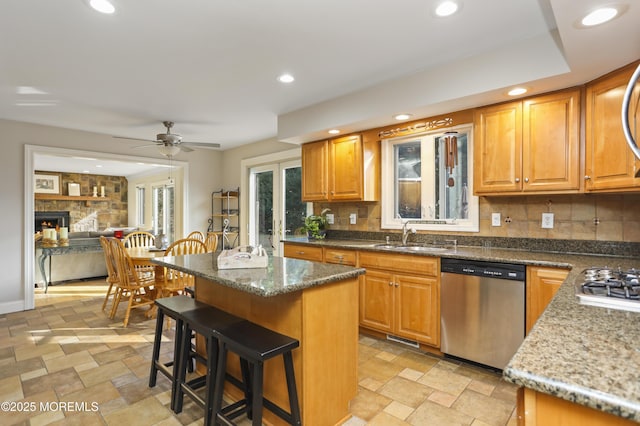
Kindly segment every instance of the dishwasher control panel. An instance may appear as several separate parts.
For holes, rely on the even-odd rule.
[[[471,260],[455,259],[441,258],[441,272],[447,272],[466,275],[493,277],[502,279],[524,281],[526,274],[526,267],[522,265],[502,263]]]

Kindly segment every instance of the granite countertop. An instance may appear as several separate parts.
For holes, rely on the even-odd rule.
[[[628,268],[640,266],[637,258],[597,255],[586,255],[551,252],[535,252],[513,249],[487,249],[479,247],[457,247],[459,248],[436,253],[418,253],[424,255],[453,258],[483,260],[565,268],[571,269],[565,282],[503,372],[504,378],[509,382],[622,417],[640,422],[640,313],[582,305],[575,296],[574,284],[584,268],[595,266],[603,266]],[[323,240],[310,242],[306,244],[362,250],[380,250],[375,247],[380,241]],[[306,243],[302,239],[287,242]],[[399,250],[383,250],[395,252]]]
[[[268,266],[264,268],[244,269],[217,269],[217,257],[219,253],[200,254],[184,256],[153,258],[152,262],[163,266],[185,272],[230,287],[249,293],[264,297],[270,297],[302,290],[313,287],[355,277],[365,273],[365,269],[339,265],[270,256]]]

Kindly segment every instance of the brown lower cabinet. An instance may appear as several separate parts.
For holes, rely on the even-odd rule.
[[[543,313],[549,303],[565,280],[569,272],[567,269],[546,267],[528,266],[526,274],[526,333],[528,334],[541,314]]]
[[[440,346],[440,297],[439,258],[431,257],[360,252],[359,257],[360,267],[366,268],[367,273],[360,277],[360,325],[373,330],[394,335],[436,347]]]
[[[620,417],[571,402],[527,388],[519,388],[518,393],[517,410],[519,426],[624,426],[637,425],[637,423],[624,419]]]

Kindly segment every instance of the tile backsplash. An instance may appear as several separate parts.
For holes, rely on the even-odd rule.
[[[499,197],[480,197],[480,232],[470,235],[490,237],[531,238],[551,239],[640,242],[640,194],[578,194],[574,195],[547,195]],[[318,212],[324,208],[330,208],[335,220],[334,224],[329,226],[330,230],[380,232],[381,210],[379,202],[353,203],[316,203],[314,207]],[[554,229],[541,229],[542,213],[554,213]],[[501,226],[495,227],[491,225],[491,213],[501,213]],[[357,214],[356,225],[350,224],[349,217],[353,213]],[[389,231],[390,234],[399,231]]]

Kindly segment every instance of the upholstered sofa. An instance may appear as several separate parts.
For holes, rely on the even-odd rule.
[[[99,236],[114,237],[114,230],[123,230],[123,236],[136,230],[136,228],[113,228],[101,231],[69,232],[69,240],[84,239],[83,244],[96,245],[96,251],[51,256],[51,280],[53,284],[59,283],[65,281],[104,277],[106,277],[107,273],[104,256],[100,244]],[[42,253],[41,248],[36,248],[35,259],[35,281],[39,288],[44,286],[44,280],[38,262]],[[45,266],[47,275],[49,272],[49,260],[47,260]]]

